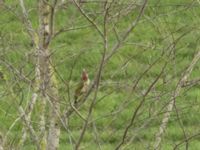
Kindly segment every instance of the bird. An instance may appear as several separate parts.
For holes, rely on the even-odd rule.
[[[80,81],[77,85],[76,90],[75,88],[74,99],[74,104],[77,104],[78,101],[83,94],[87,93],[90,83],[90,80],[87,72],[86,69],[83,69],[81,76],[81,80]]]

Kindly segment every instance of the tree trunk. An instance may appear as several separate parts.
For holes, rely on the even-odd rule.
[[[51,30],[52,20],[51,15],[51,11],[49,3],[49,1],[45,0],[47,1],[40,0],[39,3],[39,15],[40,19],[39,42],[39,46],[37,51],[38,59],[38,73],[37,73],[39,77],[39,89],[41,96],[40,114],[41,116],[40,122],[41,128],[41,135],[42,139],[41,142],[41,146],[42,150],[46,149],[49,150],[54,150],[58,149],[59,143],[60,129],[58,124],[59,120],[58,118],[60,111],[59,100],[57,88],[56,83],[56,79],[53,71],[50,64],[50,53],[48,48],[51,36],[52,31]],[[49,113],[49,126],[48,137],[46,137],[45,120],[45,110],[47,102],[51,103],[50,104]]]

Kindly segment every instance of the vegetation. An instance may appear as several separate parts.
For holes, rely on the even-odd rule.
[[[128,130],[126,137],[121,149],[130,150],[135,149],[139,150],[148,149],[153,149],[157,133],[162,123],[163,117],[178,85],[182,83],[180,92],[175,99],[175,104],[165,131],[163,135],[160,149],[164,150],[179,149],[197,150],[200,146],[200,130],[199,126],[200,122],[200,93],[199,86],[200,63],[197,62],[188,77],[184,83],[180,82],[184,74],[189,73],[186,70],[200,50],[199,49],[199,42],[200,4],[198,1],[178,0],[169,0],[161,1],[157,0],[147,1],[144,12],[134,29],[130,31],[129,35],[121,44],[119,48],[105,64],[102,70],[99,68],[104,50],[105,44],[101,36],[93,25],[84,16],[71,0],[57,6],[54,23],[54,34],[49,46],[51,61],[51,66],[56,79],[56,84],[60,99],[61,112],[64,112],[70,105],[70,99],[72,102],[76,84],[80,81],[80,76],[83,68],[87,69],[91,82],[96,81],[96,74],[101,71],[99,86],[92,113],[88,121],[88,125],[80,145],[79,149],[84,149],[93,150],[97,149],[108,150],[116,149],[123,138],[124,133],[139,105],[143,101],[142,105],[137,113],[133,123]],[[26,108],[34,92],[36,79],[35,72],[37,58],[35,54],[35,47],[27,31],[25,22],[19,1],[5,0],[4,4],[0,5],[0,127],[0,132],[3,138],[7,135],[6,149],[15,149],[19,144],[19,142],[22,137],[23,121],[17,121],[14,127],[10,128],[14,121],[20,116],[19,111],[19,106]],[[140,13],[144,1],[130,0],[120,0],[114,2],[109,10],[108,21],[106,22],[107,42],[106,56],[112,53],[113,48],[120,38],[122,38],[127,29]],[[85,121],[75,111],[67,120],[67,129],[61,125],[60,145],[59,150],[69,150],[73,149],[82,132]],[[80,6],[89,17],[97,24],[101,31],[105,31],[104,14],[105,10],[103,1],[85,1]],[[37,1],[30,1],[25,1],[25,6],[28,11],[28,16],[35,30],[38,30],[40,24],[37,6]],[[31,118],[31,123],[37,134],[40,133],[39,113],[41,108],[40,103],[36,103],[33,110]],[[95,94],[95,86],[93,91],[90,93],[85,102],[78,110],[84,118],[86,118]],[[32,139],[28,137],[21,149],[26,150],[35,149],[35,145]],[[47,110],[45,111],[46,129],[49,129],[50,118],[48,111],[52,105],[47,104]]]

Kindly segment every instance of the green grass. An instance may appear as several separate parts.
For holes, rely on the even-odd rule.
[[[97,101],[85,135],[82,143],[81,148],[90,150],[99,149],[95,135],[94,125],[90,122],[95,121],[96,129],[98,133],[100,146],[102,150],[113,150],[118,144],[123,135],[124,130],[131,118],[134,111],[141,100],[142,95],[159,74],[165,62],[168,62],[165,72],[158,81],[153,90],[147,97],[144,106],[139,113],[135,123],[130,129],[128,133],[128,141],[135,135],[135,139],[127,145],[124,149],[129,150],[142,150],[152,146],[155,139],[155,134],[159,127],[164,110],[143,129],[138,133],[136,132],[149,116],[151,109],[159,109],[166,105],[170,98],[170,93],[164,94],[174,90],[182,72],[191,61],[196,52],[199,50],[199,26],[200,6],[196,3],[188,9],[183,6],[176,5],[189,4],[188,0],[170,0],[160,1],[157,7],[153,7],[157,2],[157,0],[149,1],[149,6],[146,8],[145,15],[140,22],[120,48],[104,68],[100,85],[100,90],[97,97]],[[69,80],[71,68],[73,70],[70,83],[70,93],[72,96],[75,83],[79,80],[82,68],[89,70],[89,75],[92,80],[99,65],[103,48],[103,41],[94,28],[89,27],[83,29],[65,32],[56,37],[50,44],[50,49],[53,53],[52,58],[56,70],[59,86],[59,92],[62,102],[62,110],[68,105],[67,88],[63,80],[67,82]],[[30,44],[30,40],[22,23],[11,13],[4,9],[0,9],[1,14],[0,17],[0,59],[6,60],[30,79],[34,79],[34,51]],[[30,98],[29,86],[14,73],[12,69],[5,65],[0,63],[0,71],[4,72],[5,81],[0,81],[0,130],[4,135],[8,129],[18,115],[17,110],[17,105],[22,103],[23,107]],[[199,131],[199,126],[200,122],[199,118],[200,96],[199,85],[191,88],[182,90],[181,96],[177,98],[177,106],[182,123],[188,136],[191,136]],[[59,10],[56,14],[55,32],[64,27],[68,28],[84,26],[89,24],[86,19],[82,17],[74,6],[69,5],[67,10]],[[175,112],[174,110],[162,142],[162,150],[171,150],[175,145],[185,139]],[[71,150],[72,146],[69,139],[70,135],[75,141],[79,136],[84,122],[75,113],[70,117],[69,124],[70,134],[62,128],[60,143],[60,150]],[[137,13],[132,13],[128,15],[119,17],[119,21],[116,26],[119,36],[121,36],[123,32],[130,25],[132,20],[136,17]],[[37,6],[34,1],[30,1],[25,3],[29,11],[30,18],[35,29],[38,27]],[[14,147],[18,142],[21,135],[21,124],[17,123],[9,136],[9,146]],[[155,64],[147,74],[145,74],[134,92],[130,91],[134,83],[141,75],[164,51],[164,56]],[[85,4],[83,7],[87,13],[102,11],[98,4]],[[109,53],[116,42],[116,38],[113,31],[109,31],[108,44],[109,49],[107,53]],[[200,145],[200,138],[195,138],[189,145],[189,150],[197,150]],[[93,97],[91,95],[86,103],[80,110],[84,117],[87,115],[89,106]],[[200,73],[198,62],[191,75],[191,79],[198,78]],[[22,150],[30,150],[34,149],[34,145],[28,140]],[[37,108],[33,111],[34,127],[38,129],[37,122]],[[96,21],[101,29],[103,29],[102,16],[98,14]],[[179,39],[174,46],[173,55],[169,56],[171,44],[178,39]],[[10,96],[8,89],[12,89],[16,96],[15,98]],[[117,112],[125,101],[128,101],[120,112]],[[111,15],[119,11],[117,5]],[[18,4],[15,12],[21,13]],[[109,23],[108,28],[112,29],[112,23]],[[128,0],[119,2],[121,3],[131,2]],[[185,149],[184,144],[178,149]],[[7,1],[8,4],[15,4],[11,1]],[[157,95],[163,95],[159,97],[154,98]],[[90,18],[95,16],[90,14]],[[167,83],[163,84],[166,79]]]

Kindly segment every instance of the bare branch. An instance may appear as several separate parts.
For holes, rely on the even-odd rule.
[[[104,36],[102,32],[96,23],[87,15],[81,7],[76,0],[73,0],[73,2],[74,2],[76,6],[84,17],[93,25],[103,39]]]
[[[28,105],[25,110],[25,112],[27,116],[27,122],[28,120],[30,124],[31,119],[31,115],[35,104],[38,96],[36,93],[33,93],[32,97],[28,104]],[[19,147],[21,148],[24,144],[25,140],[26,142],[27,132],[27,128],[25,127],[23,127],[22,132],[22,136],[19,143]]]
[[[108,47],[108,37],[107,28],[108,30],[107,25],[108,9],[110,9],[106,6],[105,6],[104,23],[104,31],[103,35],[104,43],[104,51],[102,55],[101,61],[98,69],[97,74],[96,74],[94,83],[95,89],[94,97],[93,98],[90,106],[89,109],[88,113],[87,118],[84,124],[79,138],[76,144],[75,149],[78,150],[84,135],[88,125],[89,120],[93,110],[96,100],[98,92],[100,80],[101,80],[101,77],[103,66],[105,59],[105,55],[107,51]],[[105,5],[107,5],[106,3]]]
[[[167,64],[166,62],[162,69],[160,73],[152,83],[144,94],[143,98],[140,102],[139,104],[133,112],[134,112],[131,119],[130,123],[128,125],[125,130],[121,141],[115,149],[116,150],[120,149],[120,148],[124,143],[126,139],[128,132],[128,131],[131,127],[132,126],[133,126],[135,119],[136,118],[138,113],[140,109],[143,105],[146,99],[146,97],[157,82],[160,78],[164,71],[167,65]]]
[[[181,91],[181,88],[183,84],[187,81],[197,62],[199,61],[200,57],[200,51],[198,51],[196,55],[194,57],[192,61],[189,65],[184,72],[182,76],[177,84],[177,86],[172,97],[171,96],[170,102],[167,107],[167,112],[164,114],[163,119],[158,132],[156,135],[156,137],[154,147],[155,150],[158,150],[161,143],[162,137],[167,126],[168,121],[169,121],[172,110],[173,110],[176,99],[176,97],[178,97]]]
[[[178,147],[182,145],[184,143],[188,141],[192,140],[192,139],[197,137],[200,136],[200,133],[196,133],[198,134],[195,134],[189,137],[186,138],[188,139],[185,139],[177,144],[175,146],[173,149],[174,150],[178,149]]]
[[[185,87],[192,86],[196,85],[200,83],[200,79],[198,77],[197,79],[189,80],[185,81],[185,83],[183,83],[182,87]]]
[[[61,34],[62,33],[70,31],[83,29],[91,27],[93,25],[84,25],[86,26],[75,27],[69,28],[65,28],[61,29],[55,33],[54,34],[52,38],[54,38]]]
[[[37,150],[41,150],[40,149],[39,139],[35,131],[30,123],[30,122],[26,115],[24,110],[23,109],[21,105],[19,108],[19,112],[24,123],[29,131],[31,135],[32,140],[33,140],[37,147]]]
[[[141,18],[144,12],[145,8],[146,5],[148,0],[145,0],[143,5],[142,6],[138,16],[137,17],[132,23],[130,26],[119,41],[118,41],[112,49],[110,53],[110,54],[107,55],[105,59],[105,63],[113,56],[120,47],[121,45],[127,38],[131,32],[137,25]]]
[[[35,45],[37,41],[35,40],[37,40],[35,36],[36,36],[36,32],[34,30],[32,26],[32,24],[28,17],[28,13],[26,9],[24,4],[24,0],[19,0],[23,15],[23,20],[25,24],[25,27],[32,40],[32,41]]]

